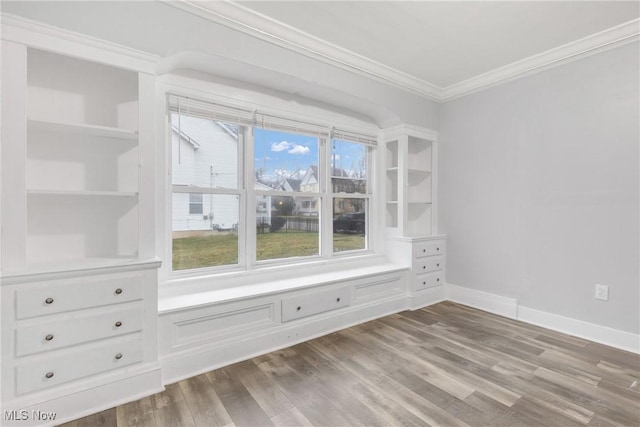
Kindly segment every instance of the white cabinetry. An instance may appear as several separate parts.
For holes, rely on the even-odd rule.
[[[2,264],[2,406],[5,411],[29,409],[56,411],[60,421],[103,406],[157,391],[162,388],[157,359],[157,272],[160,262],[154,258],[153,214],[154,76],[38,49],[17,42],[2,40]]]
[[[408,125],[402,125],[384,130],[383,139],[384,145],[386,221],[386,249],[388,258],[411,269],[408,288],[414,298],[414,308],[444,299],[445,236],[438,235],[437,222],[437,162],[438,144],[437,133],[431,130]]]

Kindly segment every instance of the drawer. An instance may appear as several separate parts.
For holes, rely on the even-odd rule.
[[[441,271],[436,273],[434,273],[417,275],[414,282],[414,290],[424,289],[444,284],[444,275]]]
[[[282,299],[282,321],[284,322],[301,318],[328,311],[348,306],[349,288],[345,287],[343,288],[331,289]]]
[[[114,310],[108,311],[102,310],[98,313],[71,317],[67,319],[50,322],[44,322],[27,326],[19,326],[16,331],[16,355],[20,356],[54,349],[95,340],[117,336],[142,330],[143,326],[143,313],[142,304],[135,307],[123,310]]]
[[[420,274],[443,270],[444,266],[444,256],[436,256],[434,257],[429,257],[419,258],[414,261],[413,269],[416,274]]]
[[[414,249],[414,258],[419,258],[429,256],[440,255],[445,253],[445,241],[429,241],[415,244]]]
[[[16,371],[17,393],[22,394],[37,391],[78,379],[143,361],[143,352],[142,337],[139,333],[132,336],[109,340],[99,344],[62,352],[55,356],[46,358],[39,358],[18,364]]]
[[[19,319],[45,315],[86,308],[106,305],[141,299],[143,295],[142,286],[142,274],[137,273],[111,277],[101,276],[64,280],[58,280],[45,283],[32,287],[16,290],[16,317]]]

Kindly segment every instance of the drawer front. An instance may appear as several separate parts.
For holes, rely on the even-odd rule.
[[[85,348],[70,350],[53,357],[20,363],[17,367],[16,373],[17,393],[22,394],[37,391],[96,374],[140,362],[143,360],[142,334],[136,334],[129,337],[112,340],[107,340],[99,345],[85,346]]]
[[[416,274],[421,274],[426,273],[443,270],[444,266],[444,256],[436,256],[434,257],[430,257],[418,258],[414,263],[413,269]]]
[[[433,287],[444,284],[444,275],[441,271],[436,273],[432,273],[428,274],[417,275],[414,282],[414,290],[419,290]]]
[[[282,321],[284,322],[301,318],[328,311],[348,306],[349,288],[345,287],[317,292],[282,299]]]
[[[414,258],[419,258],[428,256],[441,255],[445,253],[445,241],[430,241],[428,242],[417,243],[414,247]]]
[[[103,310],[99,313],[79,316],[52,322],[44,322],[27,326],[19,326],[16,331],[16,351],[18,357],[29,354],[61,348],[67,346],[121,335],[142,330],[143,326],[143,313],[142,304],[137,307],[107,312]]]
[[[20,289],[16,291],[16,317],[20,319],[57,313],[85,308],[119,303],[141,299],[143,295],[142,284],[142,274],[136,273],[113,277],[107,277],[103,276],[78,279],[60,280],[44,283],[35,287]]]

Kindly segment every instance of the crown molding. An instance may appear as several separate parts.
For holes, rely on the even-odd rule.
[[[200,2],[195,3],[190,0],[159,0],[166,4],[189,12],[230,28],[278,46],[319,60],[327,64],[399,87],[409,92],[425,97],[434,101],[439,101],[441,88],[433,84],[330,43],[233,2],[225,1]]]
[[[1,29],[1,39],[21,43],[39,49],[58,53],[73,57],[77,57],[136,71],[155,74],[159,57],[148,53],[64,29],[10,14],[0,13]]]
[[[636,19],[550,50],[524,59],[446,87],[441,87],[357,54],[313,36],[233,2],[229,1],[201,2],[197,4],[189,0],[160,0],[166,3],[268,42],[359,74],[376,79],[437,102],[444,102],[518,78],[548,69],[579,58],[639,40],[640,19]]]
[[[636,19],[544,52],[507,65],[443,88],[322,40],[230,1],[199,2],[195,4],[189,0],[159,0],[165,4],[184,10],[243,33],[345,70],[392,85],[406,91],[437,102],[444,102],[563,64],[574,60],[640,40],[640,19]],[[39,22],[8,14],[0,14],[2,25],[1,39],[23,43],[33,47],[107,63],[129,69],[155,74],[161,58],[155,55]]]
[[[639,40],[640,30],[640,18],[588,36],[544,52],[507,65],[441,89],[439,101],[443,102],[467,95],[471,93],[535,73],[590,55],[597,53]]]

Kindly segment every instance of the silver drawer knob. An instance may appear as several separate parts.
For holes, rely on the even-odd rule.
[[[120,288],[118,288],[115,290],[115,294],[118,295],[122,294],[123,292],[124,291]]]
[[[115,327],[120,327],[122,326],[122,322],[121,321],[117,321],[116,323],[115,321]]]
[[[115,359],[119,360],[120,359],[124,356],[120,353],[118,353],[115,355]]]
[[[45,336],[45,340],[48,341],[49,341],[53,340],[54,336],[51,334],[49,334]]]
[[[52,372],[47,372],[45,375],[46,378],[49,379],[53,378],[54,377],[54,373]]]
[[[48,304],[52,304],[54,301],[54,299],[50,297],[48,298],[46,298],[45,303]]]

